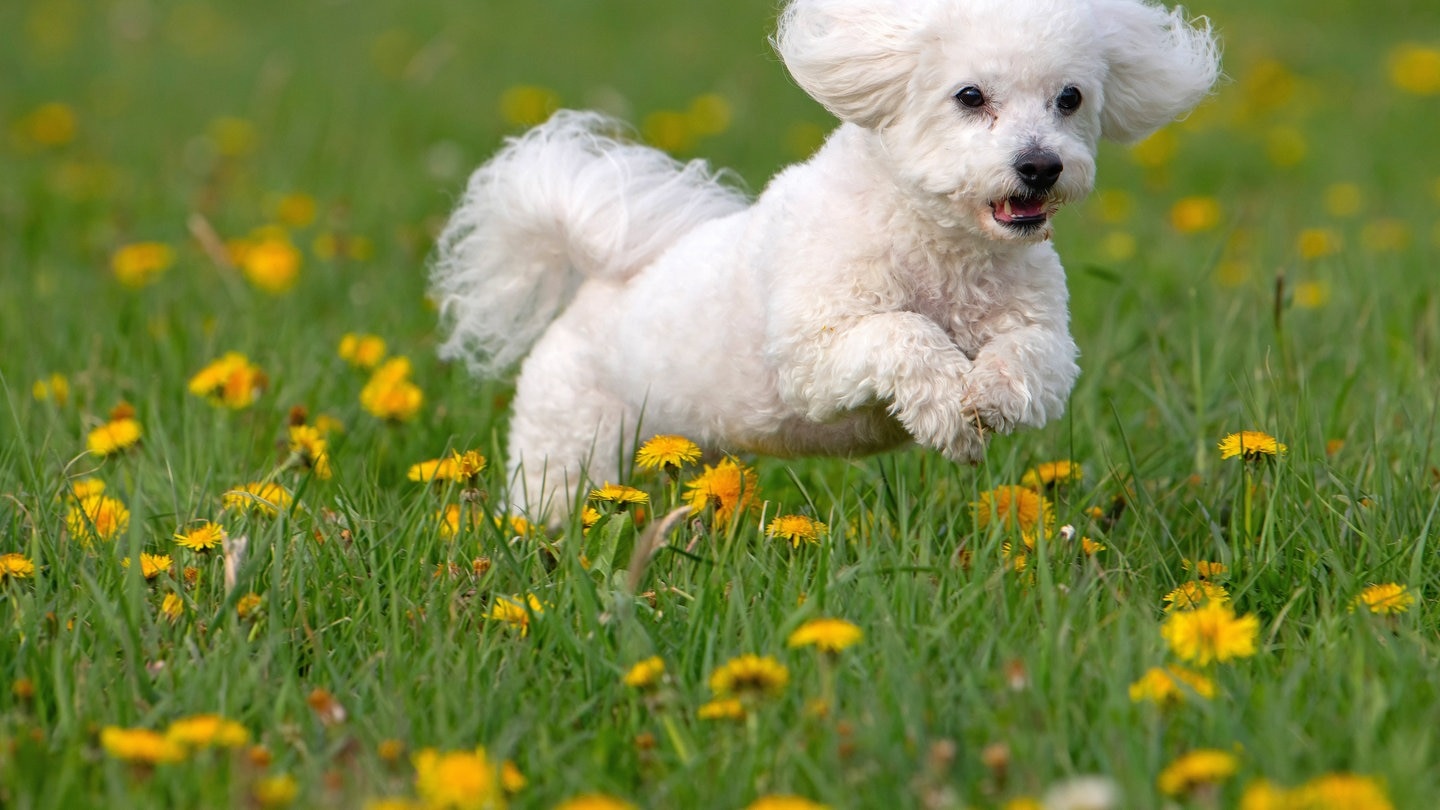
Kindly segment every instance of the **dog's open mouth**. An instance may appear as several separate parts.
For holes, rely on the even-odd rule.
[[[1008,227],[1022,230],[1028,230],[1044,224],[1053,211],[1050,201],[1045,197],[1014,196],[1006,199],[990,203],[995,221]]]

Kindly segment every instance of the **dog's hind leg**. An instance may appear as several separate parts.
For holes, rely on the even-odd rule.
[[[555,528],[574,510],[583,507],[584,487],[620,480],[623,449],[632,444],[638,415],[599,384],[591,364],[590,349],[584,340],[559,324],[545,334],[523,365],[517,385],[509,437],[510,509]]]

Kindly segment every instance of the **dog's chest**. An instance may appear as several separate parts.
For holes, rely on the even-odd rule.
[[[997,332],[997,320],[1013,294],[1010,278],[986,258],[978,257],[962,260],[955,257],[922,257],[911,255],[904,262],[903,270],[909,299],[907,308],[940,325],[962,351],[973,359],[978,350]]]

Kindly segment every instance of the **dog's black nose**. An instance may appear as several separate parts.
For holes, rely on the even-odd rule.
[[[1058,154],[1047,149],[1030,149],[1020,154],[1014,166],[1016,171],[1027,188],[1036,192],[1045,192],[1053,186],[1063,170],[1063,164]]]

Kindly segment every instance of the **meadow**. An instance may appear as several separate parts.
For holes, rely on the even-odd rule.
[[[1440,450],[1440,299],[1433,276],[1440,250],[1440,4],[1195,1],[1222,34],[1227,78],[1201,110],[1134,147],[1104,146],[1096,194],[1057,219],[1083,373],[1063,421],[993,441],[984,466],[962,469],[918,448],[859,460],[746,458],[637,465],[559,533],[502,515],[507,381],[476,381],[435,357],[436,315],[424,296],[429,246],[468,172],[502,141],[559,106],[604,108],[680,158],[705,157],[751,189],[814,148],[833,122],[791,83],[767,43],[776,4],[617,2],[13,0],[0,5],[0,490],[0,807],[711,808],[1431,808],[1440,806]]]

